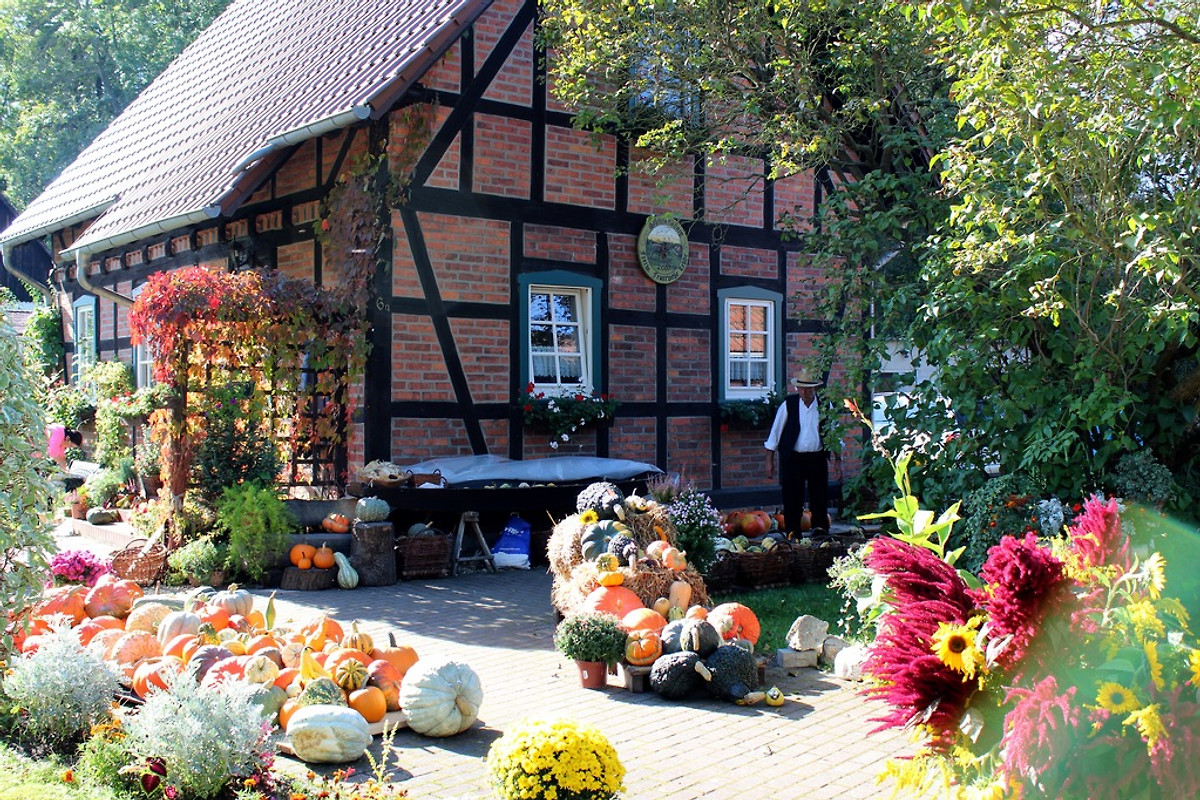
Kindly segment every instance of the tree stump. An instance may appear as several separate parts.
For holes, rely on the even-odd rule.
[[[294,566],[289,566],[284,569],[280,584],[280,589],[291,590],[302,590],[306,591],[330,589],[336,584],[336,568],[312,568],[304,570]]]
[[[395,540],[393,526],[391,522],[368,522],[356,521],[353,527],[349,558],[351,564],[359,574],[359,586],[377,586],[392,585],[397,582],[397,568],[395,550]]]

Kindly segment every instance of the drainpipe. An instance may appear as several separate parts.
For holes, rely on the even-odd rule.
[[[82,289],[90,293],[109,300],[120,306],[127,308],[133,304],[133,298],[120,294],[109,289],[92,284],[88,277],[86,268],[91,254],[134,242],[147,237],[212,220],[221,215],[218,205],[210,205],[201,209],[172,218],[156,222],[93,242],[88,243],[84,248],[63,251],[67,253],[74,253],[77,267],[76,277]]]
[[[42,294],[46,300],[52,302],[53,294],[50,288],[18,269],[13,262],[12,252],[16,243],[9,241],[0,244],[0,257],[3,261],[5,270]]]
[[[234,168],[234,172],[242,172],[252,164],[278,149],[303,142],[321,135],[335,131],[369,118],[373,110],[369,104],[360,104],[326,118],[284,132],[267,140],[265,145],[249,154]]]

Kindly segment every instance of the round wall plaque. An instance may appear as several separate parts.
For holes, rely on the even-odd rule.
[[[688,264],[688,241],[686,233],[678,221],[667,217],[652,216],[648,218],[638,238],[638,254],[640,263],[645,273],[654,281],[661,284],[669,284],[680,278]]]

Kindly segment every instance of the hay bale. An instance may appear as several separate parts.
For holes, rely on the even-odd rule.
[[[598,568],[594,562],[580,562],[569,575],[563,576],[556,575],[553,582],[551,599],[554,606],[563,616],[567,616],[578,609],[591,591],[599,586],[598,577]]]
[[[555,525],[547,546],[548,557],[552,573],[563,580],[569,580],[574,569],[583,562],[581,547],[581,538],[585,529],[577,513],[566,517]]]
[[[677,580],[684,581],[692,587],[692,604],[709,606],[709,598],[703,577],[690,565],[684,571],[677,572],[669,569],[653,559],[640,559],[634,569],[621,571],[627,572],[624,585],[636,594],[647,607],[651,606],[658,597],[667,597],[672,583]]]
[[[626,512],[625,524],[631,530],[631,537],[643,548],[650,543],[661,538],[656,528],[661,529],[666,536],[668,541],[673,545],[677,542],[678,536],[677,530],[667,514],[665,506],[651,502],[645,512]]]

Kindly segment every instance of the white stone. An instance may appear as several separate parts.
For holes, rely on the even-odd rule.
[[[802,615],[795,620],[788,632],[786,642],[789,647],[795,650],[820,650],[828,632],[829,623],[810,615]]]
[[[839,636],[829,635],[824,640],[821,650],[821,663],[827,665],[832,665],[834,662],[838,653],[851,644]]]
[[[817,666],[820,652],[816,650],[797,650],[789,648],[782,648],[777,651],[776,659],[779,666],[788,671],[797,670],[805,668],[813,668]]]
[[[862,680],[862,668],[869,652],[865,645],[853,644],[841,650],[837,655],[834,662],[834,675],[839,678],[857,681]]]

